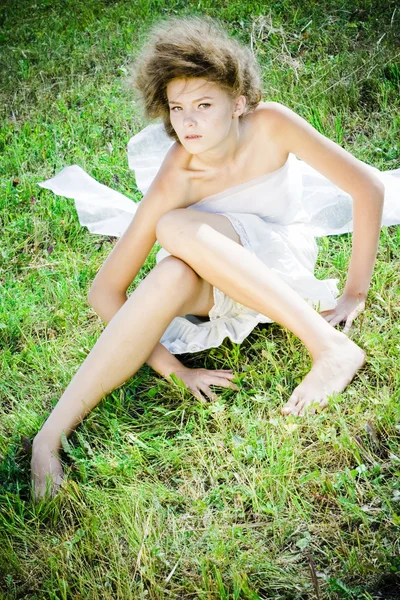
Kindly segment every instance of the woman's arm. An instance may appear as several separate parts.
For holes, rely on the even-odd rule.
[[[277,143],[306,162],[351,196],[353,200],[353,228],[352,253],[343,295],[346,300],[347,310],[354,309],[358,303],[365,301],[371,280],[378,246],[384,199],[384,185],[368,166],[335,143],[321,134],[301,117],[286,107],[277,103],[269,103],[259,111],[264,113],[264,123]]]
[[[140,203],[131,223],[119,240],[100,269],[93,282],[88,295],[89,303],[104,322],[108,323],[119,310],[127,300],[127,289],[137,275],[144,263],[156,240],[156,226],[158,221],[165,212],[181,206],[185,202],[186,196],[185,185],[178,184],[176,174],[179,169],[181,149],[174,144],[168,152],[158,173],[152,184]],[[181,362],[174,357],[165,347],[158,343],[147,362],[154,370],[164,377],[168,377],[171,373],[184,368]]]
[[[103,300],[107,294],[122,296],[126,291],[139,272],[156,241],[156,227],[159,220],[166,212],[184,206],[188,191],[187,184],[182,175],[182,149],[178,144],[174,144],[168,151],[158,172],[140,203],[130,224],[113,249],[100,269],[93,282],[89,295],[89,299],[94,301],[99,295]]]

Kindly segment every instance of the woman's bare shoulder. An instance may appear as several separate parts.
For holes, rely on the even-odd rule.
[[[253,127],[258,130],[262,137],[267,140],[278,148],[286,149],[285,141],[283,133],[283,123],[296,117],[295,113],[283,104],[273,101],[267,102],[260,102],[256,109],[251,113],[254,119],[253,123]]]
[[[181,184],[188,183],[198,178],[203,178],[205,171],[197,166],[197,165],[194,155],[190,154],[182,145],[177,142],[175,142],[171,147],[165,157],[158,173],[162,179],[171,183]]]
[[[281,110],[287,110],[287,108],[284,104],[274,101],[261,101],[253,112],[256,113],[262,113],[270,115],[274,115],[275,114]]]
[[[275,133],[279,138],[279,134],[282,133],[282,125],[289,123],[295,123],[299,121],[299,115],[294,111],[282,103],[273,101],[269,102],[261,102],[254,112],[257,114],[258,120],[258,125],[261,127],[268,127],[271,133]]]
[[[162,196],[164,205],[169,211],[174,208],[185,207],[190,196],[191,184],[193,177],[192,171],[190,169],[191,156],[181,144],[175,142],[170,148],[165,156],[161,165],[149,189],[146,193],[143,199],[147,204],[153,199],[157,204]]]
[[[190,168],[191,161],[193,157],[179,142],[175,141],[167,153],[162,164],[162,166],[165,170],[172,169],[175,176],[179,176],[181,170],[184,174],[185,170]]]
[[[276,124],[282,114],[290,110],[284,105],[280,103],[273,101],[269,101],[267,102],[260,102],[256,109],[250,114],[254,114],[256,119],[258,119],[259,124],[263,124],[266,126],[272,126]]]

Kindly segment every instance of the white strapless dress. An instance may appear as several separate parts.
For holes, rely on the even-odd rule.
[[[352,198],[307,164],[290,154],[285,164],[278,170],[202,199],[187,209],[221,214],[227,217],[238,234],[244,247],[258,257],[309,303],[320,311],[334,309],[338,292],[336,279],[319,280],[313,275],[318,251],[314,237],[352,232]],[[227,336],[235,343],[241,343],[258,323],[273,322],[270,318],[236,302],[214,286],[214,304],[209,313],[209,320],[205,321],[191,315],[176,317],[165,331],[160,341],[172,354],[191,353],[219,346]],[[105,235],[120,236],[129,225],[138,205],[126,196],[99,183],[78,166],[74,165],[65,168],[53,178],[38,184],[57,194],[74,199],[80,223],[88,227],[90,232]],[[162,123],[148,125],[128,142],[128,165],[134,171],[138,189],[145,195],[173,141],[168,137]],[[369,166],[385,184],[385,201],[382,225],[400,224],[400,169],[384,172]],[[156,256],[157,263],[170,254],[162,247]]]

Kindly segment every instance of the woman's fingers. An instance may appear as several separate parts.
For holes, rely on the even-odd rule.
[[[206,401],[202,394],[200,392],[197,388],[188,388],[194,397],[200,401],[200,402],[205,403]]]
[[[209,386],[203,383],[198,385],[200,386],[199,387],[202,392],[210,399],[213,401],[217,401],[218,399],[218,395],[211,390]]]
[[[342,314],[337,314],[330,322],[330,324],[334,327],[346,319],[346,315]]]
[[[182,380],[194,397],[203,403],[206,401],[205,396],[214,401],[218,400],[218,395],[210,389],[210,386],[215,386],[227,388],[230,388],[236,391],[240,389],[232,380],[236,376],[231,369],[219,370],[209,370],[201,368],[202,369],[188,369],[184,371]]]
[[[364,303],[360,303],[350,314],[347,318],[343,332],[346,333],[348,332],[352,325],[354,320],[355,320],[364,309],[365,305]]]
[[[201,392],[211,400],[216,402],[218,399],[218,395],[210,389],[210,385],[234,389],[236,391],[240,390],[237,385],[230,381],[222,378],[211,377],[199,382],[196,387],[189,388],[192,394],[198,399],[202,402],[204,402],[204,398],[201,394]]]
[[[343,333],[347,333],[351,327],[354,321],[360,313],[364,310],[365,306],[365,301],[358,301],[355,307],[355,301],[345,303],[340,306],[340,299],[338,305],[335,309],[328,311],[323,311],[320,313],[323,318],[334,327],[340,323],[345,322]]]
[[[346,321],[343,331],[343,333],[347,334],[351,327],[353,322],[353,316],[351,315],[350,314]]]
[[[215,377],[219,377],[222,379],[232,379],[237,376],[233,373],[215,373],[215,371],[211,371],[212,373]]]
[[[233,379],[238,375],[230,371],[201,370],[199,373],[199,379],[210,384],[216,385],[220,385],[224,387],[232,387],[227,384],[227,381],[231,381]],[[233,389],[238,389],[237,386]],[[225,383],[221,383],[222,380]],[[231,384],[234,386],[236,384]]]
[[[238,386],[228,379],[226,378],[221,377],[217,377],[213,375],[208,375],[201,378],[201,383],[203,383],[207,385],[213,385],[223,387],[228,387],[237,390],[239,389]]]
[[[328,323],[332,324],[333,322],[337,317],[337,313],[334,311],[329,314],[323,317]]]
[[[236,377],[236,373],[235,375],[231,370],[227,371],[221,370],[217,371],[211,370],[213,371],[209,371],[209,372],[218,377],[227,378],[232,378]]]
[[[334,311],[332,308],[331,310],[323,311],[319,313],[322,317],[326,319],[334,315]]]
[[[332,327],[334,327],[340,323],[345,322],[348,318],[347,314],[343,312],[338,312],[340,313],[334,313],[325,318],[326,321],[331,324]]]
[[[330,315],[329,315],[323,318],[329,323],[331,322],[331,321],[334,317],[334,315],[332,314]]]
[[[219,386],[228,388],[232,389],[236,391],[239,391],[240,389],[236,384],[230,381],[225,381],[224,383],[214,384],[215,385],[219,385]]]

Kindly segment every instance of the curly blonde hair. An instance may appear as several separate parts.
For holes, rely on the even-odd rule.
[[[170,112],[166,89],[169,82],[175,78],[203,78],[216,83],[235,98],[240,95],[246,96],[246,107],[243,116],[255,110],[262,97],[260,69],[258,63],[250,50],[234,39],[230,37],[218,21],[207,16],[199,17],[173,17],[156,23],[149,32],[147,40],[142,50],[130,68],[130,73],[126,83],[128,87],[133,88],[141,104],[146,119],[151,120],[161,117],[168,136],[180,142],[170,122]]]

